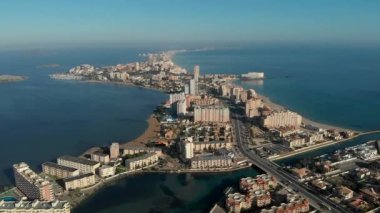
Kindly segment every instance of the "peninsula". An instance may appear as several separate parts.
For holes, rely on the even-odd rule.
[[[52,79],[110,83],[129,85],[158,90],[168,93],[169,99],[155,108],[153,115],[148,119],[149,126],[143,135],[130,142],[113,142],[108,146],[91,148],[78,157],[64,155],[57,158],[55,162],[46,162],[42,164],[42,173],[32,177],[39,178],[44,184],[33,185],[37,191],[46,190],[50,193],[37,193],[37,197],[24,187],[24,182],[35,184],[35,180],[24,174],[33,172],[26,163],[14,164],[14,170],[17,190],[12,190],[12,196],[19,198],[24,196],[31,200],[42,199],[49,203],[57,199],[66,200],[73,207],[110,181],[138,172],[208,172],[222,172],[238,170],[254,165],[273,176],[259,176],[274,183],[274,190],[281,190],[283,195],[289,187],[300,192],[292,194],[305,204],[305,209],[323,210],[328,207],[336,211],[341,210],[325,198],[310,194],[304,185],[295,185],[284,169],[269,160],[288,156],[303,151],[307,151],[346,140],[360,134],[353,131],[313,122],[292,111],[273,103],[267,98],[259,95],[252,89],[247,90],[236,84],[237,75],[217,74],[201,74],[199,65],[194,65],[194,70],[190,72],[174,63],[172,57],[177,51],[164,52],[144,54],[147,61],[101,67],[84,64],[72,68],[67,72],[49,75]],[[241,197],[246,195],[229,193],[227,196],[231,202],[237,202],[235,197]],[[261,192],[268,198],[273,192]],[[268,207],[269,202],[261,207]],[[62,208],[68,207],[65,202]],[[324,205],[319,204],[323,199]]]
[[[13,82],[21,81],[26,80],[26,77],[25,76],[9,75],[0,75],[0,83]]]

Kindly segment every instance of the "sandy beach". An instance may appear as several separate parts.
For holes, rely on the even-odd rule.
[[[148,123],[148,127],[142,135],[131,141],[125,142],[120,144],[121,149],[122,148],[130,146],[144,146],[147,142],[148,144],[149,140],[156,137],[160,130],[160,124],[156,117],[152,114],[147,121]]]
[[[133,140],[126,142],[118,142],[120,143],[120,147],[121,149],[129,146],[146,146],[144,145],[150,141],[150,139],[151,139],[156,137],[160,130],[160,124],[155,116],[152,114],[147,121],[148,125],[148,126],[144,133],[142,134],[138,137]],[[85,157],[83,156],[88,155],[102,149],[99,147],[92,147],[88,149],[83,153],[79,156]]]

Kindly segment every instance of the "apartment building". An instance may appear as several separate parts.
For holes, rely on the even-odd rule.
[[[194,169],[201,169],[220,168],[227,168],[232,166],[232,159],[226,156],[219,156],[211,155],[209,156],[197,156],[192,158],[191,161],[191,168]]]
[[[21,163],[13,165],[14,176],[15,180],[16,186],[26,197],[33,200],[36,199],[46,201],[51,201],[55,199],[51,182],[43,178],[38,175],[32,170],[30,168],[26,163],[22,162]]]
[[[65,190],[68,190],[80,188],[85,188],[93,185],[96,183],[96,179],[94,174],[92,173],[86,173],[88,174],[83,174],[78,176],[70,177],[63,179],[64,185]]]
[[[75,176],[79,175],[79,170],[77,169],[65,166],[50,162],[46,162],[42,164],[42,172],[48,175],[54,176],[58,178],[63,178]]]
[[[71,208],[69,202],[65,201],[56,200],[52,201],[41,201],[37,200],[31,201],[23,201],[25,200],[17,201],[8,201],[0,200],[0,212],[9,213],[69,213],[71,212]]]
[[[91,160],[97,162],[101,163],[102,164],[109,164],[110,162],[110,156],[107,154],[99,152],[96,152],[91,154]]]
[[[68,167],[74,168],[79,170],[81,174],[91,173],[95,174],[96,168],[97,168],[101,165],[99,164],[101,163],[90,160],[78,157],[70,156],[62,156],[57,159],[58,164],[61,165]]]
[[[158,157],[157,154],[153,153],[149,153],[142,156],[125,160],[125,165],[129,170],[133,170],[145,167],[153,164],[157,162],[158,161]]]

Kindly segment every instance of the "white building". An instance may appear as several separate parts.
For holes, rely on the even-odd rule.
[[[185,94],[188,95],[190,93],[189,84],[185,84],[184,86],[184,90],[183,88]]]
[[[190,141],[184,141],[183,140],[181,149],[184,158],[186,159],[190,159],[194,157],[194,143]]]
[[[213,105],[209,106],[196,106],[194,109],[194,122],[219,122],[223,123],[231,121],[230,120],[230,115],[229,108],[224,106],[216,105]]]
[[[199,65],[195,65],[194,67],[194,71],[193,74],[194,72],[194,77],[195,81],[199,82],[197,81],[199,81],[200,71],[200,66]]]
[[[172,104],[178,101],[185,100],[185,93],[173,93],[169,95],[169,104]]]
[[[0,200],[0,212],[9,213],[69,213],[71,212],[71,208],[69,202],[65,201],[55,200],[50,202],[46,201],[35,200],[33,201],[23,201],[25,200],[17,201],[8,201]]]
[[[191,79],[189,84],[190,86],[190,94],[193,95],[197,95],[198,93],[198,83],[195,79]]]
[[[88,174],[83,174],[78,176],[72,177],[70,177],[63,179],[65,190],[70,190],[80,188],[85,188],[93,185],[96,183],[96,179],[94,174],[92,173],[86,173]]]
[[[99,167],[98,170],[98,175],[103,178],[108,177],[115,175],[116,168],[112,166],[102,165],[104,166]]]
[[[299,128],[302,122],[302,116],[294,112],[288,111],[275,111],[265,117],[262,121],[262,125],[267,128],[269,129],[273,129],[285,127],[288,128],[288,127],[295,128]]]
[[[181,100],[177,102],[176,111],[177,115],[183,115],[187,114],[187,107],[186,100],[184,99],[182,100]]]
[[[226,156],[217,156],[211,155],[213,156],[201,156],[193,157],[191,160],[191,168],[194,169],[204,169],[223,168],[227,168],[232,166],[232,160],[230,157]]]
[[[139,157],[133,158],[125,160],[125,166],[130,170],[134,170],[152,165],[158,161],[158,157],[157,154],[153,153],[149,153]]]
[[[88,173],[92,173],[95,174],[95,170],[100,166],[100,163],[82,158],[70,156],[62,156],[57,159],[58,164],[61,165],[77,169],[82,173],[84,174]]]

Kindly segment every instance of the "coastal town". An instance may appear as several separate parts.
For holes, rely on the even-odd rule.
[[[265,213],[294,212],[338,212],[334,209],[344,208],[349,212],[365,212],[376,209],[380,206],[379,174],[380,152],[379,141],[373,141],[357,146],[337,151],[331,155],[324,155],[295,167],[279,167],[285,174],[303,187],[308,193],[295,189],[275,173],[266,172],[264,168],[259,166],[260,161],[271,164],[274,160],[287,157],[321,147],[337,143],[341,143],[362,134],[354,131],[321,124],[307,120],[297,113],[275,104],[252,89],[243,89],[236,81],[264,79],[264,73],[260,72],[249,73],[243,76],[223,74],[201,74],[200,66],[195,64],[193,72],[189,72],[172,61],[175,50],[166,52],[144,54],[146,61],[102,67],[97,67],[86,64],[77,66],[64,73],[51,74],[51,79],[115,83],[159,90],[168,94],[168,101],[157,106],[149,120],[149,127],[142,136],[130,142],[114,141],[103,147],[93,147],[80,156],[69,156],[64,153],[53,161],[43,163],[39,172],[34,171],[26,162],[15,163],[13,167],[15,186],[1,193],[0,212],[57,212],[68,213],[83,200],[108,183],[128,175],[143,172],[195,173],[200,172],[227,172],[255,166],[264,171],[260,176],[242,178],[237,186],[232,186],[225,190],[224,197],[209,211],[214,212],[240,212],[244,211]],[[321,204],[321,200],[328,200],[327,204]],[[308,195],[317,194],[317,198]]]

